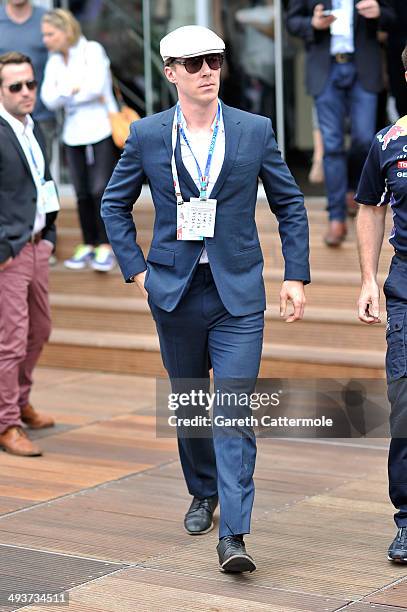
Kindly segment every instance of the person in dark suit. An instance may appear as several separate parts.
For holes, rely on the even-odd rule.
[[[290,33],[303,39],[306,46],[306,86],[308,93],[314,97],[324,145],[324,171],[328,202],[329,225],[324,240],[327,245],[333,247],[340,246],[346,236],[346,195],[348,188],[347,156],[344,148],[345,120],[349,116],[351,123],[352,151],[352,175],[357,183],[375,131],[377,106],[377,94],[383,89],[381,49],[376,35],[378,30],[388,30],[395,22],[395,14],[389,0],[326,0],[322,3],[317,0],[291,0],[288,7],[286,25]]]
[[[213,367],[214,387],[218,394],[213,410],[213,428],[205,435],[191,436],[181,421],[178,428],[179,453],[188,491],[194,497],[183,523],[189,535],[201,535],[213,528],[213,514],[219,499],[220,515],[218,552],[220,567],[223,571],[243,572],[255,570],[253,558],[246,552],[243,536],[250,532],[250,520],[254,497],[253,477],[256,453],[255,435],[250,424],[250,408],[218,400],[224,393],[249,395],[253,391],[260,365],[266,302],[262,275],[263,259],[255,222],[258,176],[262,179],[271,210],[277,216],[285,264],[285,276],[280,296],[282,316],[290,323],[303,317],[304,305],[304,284],[310,282],[308,224],[302,195],[278,150],[270,120],[226,106],[217,98],[225,44],[214,32],[199,26],[185,26],[163,37],[160,47],[166,78],[177,87],[179,101],[175,107],[133,124],[124,152],[103,195],[102,212],[108,234],[126,282],[135,281],[148,301],[157,328],[163,361],[175,392],[188,390],[189,379],[199,379],[200,390],[209,390],[209,372]],[[131,211],[146,177],[149,181],[156,215],[152,242],[146,260],[139,245]],[[177,415],[206,416],[206,406],[193,407],[192,403]],[[242,423],[217,425],[217,417],[242,417]],[[286,314],[287,300],[293,302],[294,312]]]
[[[387,69],[389,78],[390,92],[395,99],[397,111],[400,117],[407,115],[407,98],[405,89],[405,85],[403,65],[401,61],[401,56],[407,41],[407,3],[403,0],[392,0],[396,16],[396,20],[389,33],[386,45],[387,61]]]
[[[45,151],[45,145],[41,132],[30,116],[35,104],[37,84],[30,58],[18,52],[10,52],[0,56],[0,304],[0,446],[9,453],[24,456],[41,456],[40,448],[30,441],[22,427],[23,423],[34,430],[51,426],[55,423],[51,417],[37,413],[29,402],[33,371],[44,344],[49,337],[51,326],[48,298],[48,260],[55,244],[56,232],[54,223],[59,205],[55,188],[50,173]]]

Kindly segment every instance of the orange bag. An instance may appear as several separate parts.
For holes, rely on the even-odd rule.
[[[123,149],[130,131],[130,127],[131,123],[140,119],[140,117],[137,112],[125,104],[121,104],[119,112],[110,112],[109,116],[112,132],[112,137],[115,144],[118,148]]]
[[[123,149],[130,132],[130,124],[140,119],[139,115],[136,111],[125,104],[122,94],[116,79],[112,74],[112,79],[113,89],[119,109],[119,112],[109,112],[109,116],[112,132],[112,137],[115,144],[118,148]]]

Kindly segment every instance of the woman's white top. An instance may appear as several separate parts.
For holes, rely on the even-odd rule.
[[[97,42],[81,37],[76,45],[70,48],[66,64],[62,53],[51,53],[47,62],[41,92],[41,99],[50,110],[64,109],[65,116],[63,130],[62,139],[65,144],[72,146],[94,144],[110,136],[112,132],[108,113],[118,111],[117,104],[112,92],[112,84],[109,59],[103,47]],[[72,95],[73,88],[79,88],[78,93]]]

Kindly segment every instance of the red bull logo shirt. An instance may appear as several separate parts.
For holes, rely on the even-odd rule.
[[[382,130],[377,134],[372,144],[364,166],[355,199],[358,203],[376,206],[380,206],[390,204],[393,216],[393,228],[389,237],[389,241],[395,249],[407,256],[407,116],[404,116],[393,125]]]

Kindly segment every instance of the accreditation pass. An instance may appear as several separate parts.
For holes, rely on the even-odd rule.
[[[205,237],[210,239],[214,236],[217,200],[211,199],[191,198],[189,201],[177,206],[177,240],[201,240]]]

